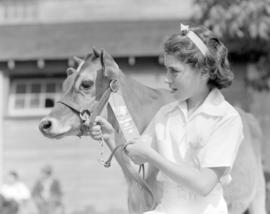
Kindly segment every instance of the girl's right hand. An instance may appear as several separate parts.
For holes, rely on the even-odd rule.
[[[93,139],[97,140],[101,140],[103,136],[104,141],[105,140],[110,140],[114,139],[114,130],[112,126],[107,120],[100,116],[97,116],[95,120],[96,123],[91,127],[90,128],[90,134]]]

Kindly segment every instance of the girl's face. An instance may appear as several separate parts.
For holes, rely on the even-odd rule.
[[[165,54],[164,57],[164,62],[165,66],[167,69],[167,82],[171,91],[174,95],[174,97],[178,100],[183,101],[198,95],[202,92],[207,88],[208,75],[204,74],[204,76],[201,72],[194,69],[189,65],[180,61],[173,55]]]

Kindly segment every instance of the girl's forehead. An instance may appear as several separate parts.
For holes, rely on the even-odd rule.
[[[184,68],[186,65],[187,64],[181,61],[176,57],[174,55],[166,54],[164,56],[164,65],[167,67],[180,67]]]

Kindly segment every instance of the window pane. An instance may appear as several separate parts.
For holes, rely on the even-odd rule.
[[[51,93],[55,93],[56,91],[56,87],[55,83],[48,83],[46,88],[46,92]]]
[[[31,85],[31,93],[40,93],[41,91],[41,84],[35,83]]]
[[[45,108],[50,108],[54,106],[54,99],[52,98],[46,98],[45,103]]]
[[[16,97],[15,102],[15,109],[24,109],[25,104],[25,100],[24,97]]]
[[[38,108],[40,104],[40,96],[38,95],[32,95],[30,98],[30,108]]]
[[[61,93],[62,91],[62,83],[57,83],[56,86],[56,91],[57,93]]]
[[[47,78],[32,79],[28,79],[12,79],[11,84],[11,88],[10,92],[11,92],[9,99],[9,106],[13,109],[10,109],[10,114],[16,115],[21,113],[24,114],[29,113],[29,115],[32,115],[32,110],[34,114],[43,114],[43,110],[48,109],[54,107],[56,102],[60,98],[62,90],[62,79],[58,78],[51,78],[45,79]],[[34,110],[37,110],[36,113]],[[1,214],[1,210],[0,213]]]
[[[19,94],[25,94],[26,92],[26,84],[17,84],[16,89],[16,93]]]

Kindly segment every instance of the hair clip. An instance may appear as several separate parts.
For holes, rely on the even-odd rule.
[[[180,24],[180,31],[182,35],[187,35],[187,34],[189,31],[189,25],[186,25]]]

